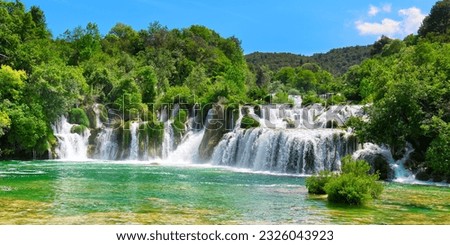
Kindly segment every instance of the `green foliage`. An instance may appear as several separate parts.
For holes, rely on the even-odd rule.
[[[81,135],[83,135],[85,131],[88,128],[84,125],[74,125],[71,129],[71,133],[75,133]]]
[[[327,183],[332,179],[330,178],[334,178],[335,176],[332,172],[325,170],[319,172],[317,176],[311,176],[306,179],[306,186],[308,190],[308,193],[315,194],[326,194],[326,192],[324,188]]]
[[[24,81],[27,77],[24,71],[13,70],[10,66],[2,65],[0,69],[0,100],[4,100],[6,99],[10,101],[16,101],[20,99],[24,89],[25,85]]]
[[[183,134],[185,131],[185,125],[188,118],[188,114],[186,110],[182,109],[180,109],[175,117],[173,122],[172,125],[175,132],[179,135]]]
[[[311,91],[304,95],[303,94],[302,101],[302,105],[306,106],[311,105],[317,103],[324,103],[324,100],[319,97],[315,92]]]
[[[380,39],[375,42],[372,46],[370,51],[370,55],[373,56],[379,54],[381,54],[385,46],[392,42],[392,38],[391,40],[389,37],[382,35]]]
[[[246,59],[253,71],[257,71],[261,67],[266,66],[271,71],[278,71],[284,67],[298,67],[308,63],[315,63],[335,76],[339,76],[345,73],[351,66],[359,64],[364,60],[370,57],[371,46],[356,46],[350,47],[333,49],[326,53],[322,54],[315,54],[311,56],[306,56],[287,53],[267,53],[257,52],[246,55]],[[261,72],[262,75],[265,72]]]
[[[367,162],[360,160],[352,160],[351,156],[347,156],[342,159],[342,174],[337,177],[330,179],[324,188],[328,196],[328,201],[335,203],[340,203],[352,205],[361,205],[374,198],[378,198],[383,190],[382,184],[377,182],[379,177],[377,174],[373,175],[368,174],[370,167]]]
[[[357,176],[364,176],[368,174],[370,170],[370,167],[368,163],[363,160],[353,160],[351,156],[349,155],[348,155],[341,159],[342,166],[341,171],[344,174],[353,174]]]
[[[373,198],[378,197],[382,190],[382,185],[376,182],[376,178],[357,176],[350,174],[342,174],[341,176],[332,179],[326,184],[325,189],[328,195],[327,198],[330,202],[335,203],[339,203],[351,205],[362,205]]]
[[[69,64],[73,65],[77,65],[81,62],[85,61],[93,57],[97,53],[101,51],[101,36],[98,27],[95,23],[88,23],[86,28],[78,27],[71,31],[67,30],[64,34],[64,41],[68,43],[71,49],[69,55]]]
[[[139,51],[138,49],[139,39],[139,35],[131,26],[121,23],[117,23],[109,32],[105,37],[102,43],[104,48],[108,53],[113,54],[117,54],[121,52],[126,52],[130,54],[135,54]]]
[[[20,46],[26,42],[41,39],[49,38],[50,34],[47,29],[45,23],[45,17],[43,13],[39,8],[34,6],[27,12],[25,7],[21,1],[2,1],[0,3],[0,27],[0,65],[6,64],[10,65],[14,68],[19,68],[14,66],[17,51]]]
[[[260,123],[252,117],[247,115],[246,115],[242,118],[241,122],[240,127],[244,129],[254,128],[255,127],[259,127],[260,125]]]
[[[160,96],[159,103],[162,104],[175,104],[179,103],[184,104],[189,104],[193,102],[194,98],[195,97],[191,94],[191,90],[188,87],[184,86],[178,87],[180,86],[175,86],[177,87],[170,87],[168,88],[166,93],[161,97]]]
[[[389,145],[395,157],[399,155],[405,146],[406,142],[410,142],[415,149],[415,156],[420,157],[416,161],[420,162],[425,160],[425,154],[431,142],[438,134],[435,130],[428,127],[433,117],[440,117],[445,123],[450,121],[450,112],[446,105],[450,104],[450,86],[448,82],[450,75],[450,71],[448,54],[450,54],[450,44],[431,43],[425,40],[421,40],[416,45],[406,46],[402,44],[397,45],[400,49],[385,56],[379,56],[364,62],[359,66],[354,68],[345,78],[347,84],[355,84],[351,86],[357,89],[364,102],[373,102],[372,106],[367,109],[369,120],[358,129],[357,133],[364,140]],[[394,40],[390,45],[401,42]],[[359,84],[352,81],[360,81]]]
[[[377,182],[379,178],[379,174],[369,175],[370,168],[369,164],[362,160],[353,160],[350,155],[349,155],[341,159],[342,165],[342,169],[341,174],[334,174],[328,171],[321,171],[318,175],[307,178],[306,183],[309,193],[314,194],[327,194],[328,201],[335,203],[341,203],[351,205],[361,205],[374,198],[378,198],[381,194],[383,190],[382,184]]]
[[[87,128],[91,127],[90,126],[89,119],[85,111],[81,108],[72,108],[69,113],[69,123],[81,125]]]
[[[0,137],[3,136],[10,127],[11,124],[11,120],[6,112],[0,110]]]
[[[31,95],[31,99],[37,103],[41,104],[44,110],[46,116],[50,122],[56,121],[57,117],[63,114],[71,108],[74,104],[78,104],[83,100],[88,88],[85,80],[80,69],[78,68],[63,65],[53,64],[35,67],[34,71],[30,78],[31,82],[30,86],[28,88]]]
[[[25,104],[18,106],[13,106],[7,109],[7,112],[11,120],[11,128],[5,136],[7,137],[7,143],[5,144],[7,149],[11,150],[11,154],[15,154],[13,152],[30,151],[37,147],[41,144],[43,139],[47,136],[47,132],[48,128],[42,114],[38,114],[41,111],[37,105],[35,108],[31,108]]]
[[[438,133],[437,137],[431,142],[430,146],[427,150],[426,155],[426,160],[433,173],[436,175],[441,175],[449,181],[450,179],[450,123],[447,123],[436,117],[433,120],[433,126]]]
[[[449,37],[450,33],[450,0],[443,0],[438,2],[431,8],[430,15],[426,17],[423,21],[421,26],[418,31],[419,36],[424,37],[428,37],[433,38],[439,35],[447,35],[446,41],[450,41]]]
[[[332,94],[327,100],[327,105],[334,105],[345,104],[347,103],[347,99],[346,98],[343,94],[339,93],[337,94]]]
[[[155,101],[156,93],[157,80],[157,76],[155,71],[153,67],[149,66],[145,66],[138,69],[136,76],[136,80],[142,92],[142,101],[145,103],[151,103]]]
[[[288,99],[289,95],[290,94],[283,92],[277,92],[272,98],[272,103],[281,104],[292,104],[292,101]]]
[[[111,93],[111,96],[114,101],[114,105],[126,116],[125,120],[134,119],[133,116],[143,110],[145,108],[142,104],[142,95],[139,87],[136,83],[132,78],[123,78],[120,82],[114,89]]]

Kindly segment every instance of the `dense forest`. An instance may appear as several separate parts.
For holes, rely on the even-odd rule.
[[[84,127],[90,127],[91,120],[86,120],[95,102],[125,112],[124,122],[143,117],[157,128],[162,126],[156,118],[157,109],[168,103],[178,103],[187,107],[196,104],[218,103],[225,105],[256,103],[289,103],[288,94],[301,94],[305,104],[317,103],[338,104],[344,103],[367,104],[368,121],[355,118],[347,125],[354,127],[361,141],[389,145],[395,155],[400,155],[407,143],[412,144],[415,150],[410,167],[421,171],[420,178],[450,179],[450,0],[439,1],[435,4],[416,35],[407,36],[404,40],[382,38],[369,47],[353,47],[333,50],[326,54],[318,54],[311,57],[288,54],[272,54],[256,53],[245,57],[237,37],[224,38],[214,31],[203,26],[194,25],[187,28],[171,30],[157,22],[150,23],[147,29],[137,31],[125,24],[117,23],[105,36],[100,33],[95,23],[69,30],[55,39],[47,28],[44,12],[36,6],[28,8],[18,0],[13,2],[0,0],[0,159],[18,158],[27,159],[44,157],[56,143],[51,126],[61,115],[70,115],[69,119]],[[173,123],[183,124],[186,119],[184,115]]]
[[[307,63],[316,63],[323,68],[335,76],[340,76],[346,72],[351,66],[359,64],[364,60],[371,57],[372,45],[367,46],[359,46],[339,48],[333,49],[326,53],[318,53],[311,56],[307,56],[288,53],[267,53],[257,52],[249,54],[245,56],[246,60],[254,70],[261,69],[260,67],[265,66],[272,71],[277,71],[281,68],[286,67],[297,67]]]

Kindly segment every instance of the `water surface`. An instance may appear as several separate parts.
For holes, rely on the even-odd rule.
[[[325,197],[309,195],[304,185],[304,177],[298,176],[275,175],[247,172],[237,172],[229,169],[202,165],[153,165],[141,162],[94,162],[35,161],[29,162],[10,161],[0,163],[0,224],[450,224],[450,187],[441,187],[386,183],[384,192],[380,200],[376,200],[364,207],[348,207],[327,204]]]

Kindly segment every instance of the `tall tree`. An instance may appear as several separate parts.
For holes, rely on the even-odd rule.
[[[420,36],[425,37],[429,34],[442,35],[442,34],[446,35],[450,35],[450,0],[443,0],[437,2],[432,8],[429,15],[424,19],[421,27],[419,28],[418,33]]]

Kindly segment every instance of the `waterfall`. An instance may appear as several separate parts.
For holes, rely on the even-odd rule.
[[[290,95],[289,94],[288,99],[292,100],[294,104],[294,108],[301,108],[302,102],[302,97],[298,95]]]
[[[408,143],[405,149],[405,152],[402,158],[398,160],[395,160],[391,153],[390,148],[386,146],[380,146],[375,144],[369,143],[364,143],[363,149],[356,151],[353,155],[353,159],[363,159],[367,161],[372,164],[379,155],[384,161],[388,163],[393,173],[392,179],[397,182],[410,182],[415,180],[415,176],[410,170],[406,169],[404,165],[407,160],[409,160],[410,155],[414,150],[412,146]]]
[[[90,148],[90,156],[96,159],[109,160],[146,160],[162,158],[163,162],[180,163],[189,162],[210,161],[214,164],[245,168],[260,171],[268,171],[284,173],[307,174],[312,174],[324,169],[335,171],[340,170],[340,160],[344,155],[351,154],[357,150],[356,138],[351,134],[339,129],[324,129],[330,120],[335,120],[339,125],[343,125],[350,116],[362,115],[362,106],[332,106],[327,109],[319,105],[301,107],[302,100],[300,96],[289,96],[294,102],[294,106],[284,105],[241,106],[238,111],[228,111],[218,104],[208,111],[204,125],[199,104],[194,107],[189,119],[187,132],[182,136],[175,135],[172,119],[180,109],[179,105],[163,107],[158,113],[159,122],[164,124],[164,131],[159,135],[147,128],[150,122],[129,122],[129,128],[125,129],[121,126],[113,128],[118,123],[103,123],[100,117],[102,106],[96,103],[93,107],[96,123],[90,145],[88,141],[90,131],[86,129],[80,135],[72,133],[74,125],[67,122],[66,118],[62,117],[54,127],[55,134],[58,138],[59,145],[56,151],[59,158],[70,159],[87,159],[87,152]],[[244,116],[249,116],[260,123],[260,127],[248,129],[241,129],[241,121]],[[400,166],[397,171],[402,171]]]
[[[129,160],[138,160],[139,154],[138,135],[139,122],[132,122],[130,126],[131,141],[130,145]]]
[[[283,129],[288,128],[301,128],[306,129],[329,128],[335,127],[332,124],[338,124],[335,126],[343,126],[348,119],[353,116],[364,117],[363,106],[359,105],[331,106],[327,109],[326,109],[320,105],[316,104],[306,107],[301,107],[302,102],[301,97],[291,97],[295,98],[294,106],[292,107],[282,104],[261,105],[261,118],[260,122],[263,127]]]
[[[162,155],[163,159],[168,157],[170,152],[173,151],[174,145],[174,133],[171,120],[169,120],[164,123],[164,133],[162,149]]]
[[[95,151],[94,158],[98,159],[107,160],[113,160],[117,159],[117,158],[119,147],[117,143],[117,139],[113,129],[111,128],[103,128],[101,132],[98,135],[96,139],[97,144],[96,145]]]
[[[93,107],[93,110],[95,114],[95,123],[96,127],[94,128],[102,128],[103,126],[103,124],[101,120],[100,119],[100,112],[101,114],[100,104],[95,103]]]
[[[198,152],[199,146],[202,140],[204,133],[204,129],[199,132],[189,131],[185,136],[180,144],[177,149],[170,153],[164,161],[170,163],[191,163],[198,162],[199,157]]]
[[[90,135],[90,131],[85,128],[81,134],[76,133],[72,133],[73,127],[78,125],[68,123],[66,117],[62,116],[52,127],[54,134],[58,141],[58,145],[55,150],[56,155],[59,159],[72,160],[86,160],[87,156],[88,140]]]
[[[267,171],[284,173],[307,174],[312,174],[325,169],[333,171],[340,170],[340,158],[345,155],[353,153],[356,149],[356,139],[342,130],[319,129],[315,130],[297,129],[280,130],[265,128],[255,128],[247,130],[239,129],[225,135],[214,151],[212,159],[213,164],[230,166],[243,168],[247,168],[258,171]]]

